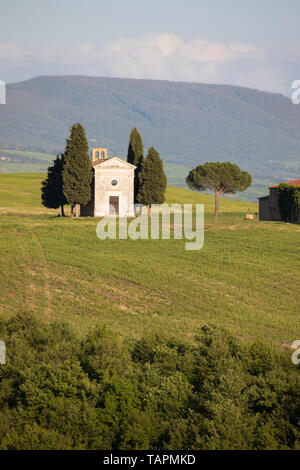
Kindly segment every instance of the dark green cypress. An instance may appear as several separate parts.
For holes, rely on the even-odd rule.
[[[134,184],[134,201],[137,202],[139,191],[139,177],[144,159],[144,152],[142,138],[136,127],[131,130],[128,149],[127,162],[132,164],[136,166]]]
[[[163,167],[163,162],[157,150],[152,146],[148,151],[146,158],[143,162],[139,180],[140,180],[140,189],[138,197],[138,202],[151,207],[151,204],[162,204],[165,200],[165,192],[167,184],[167,179]]]
[[[63,191],[63,187],[62,176],[64,161],[64,154],[61,155],[57,155],[56,159],[53,161],[53,165],[48,168],[47,178],[42,182],[42,192],[41,196],[42,200],[42,204],[46,207],[56,209],[60,207],[61,209],[61,215],[64,216],[64,206],[67,202],[64,196]]]
[[[92,173],[92,167],[89,155],[89,148],[84,128],[80,123],[75,123],[70,130],[70,135],[66,142],[66,147],[64,155],[65,161],[63,171],[63,192],[68,202],[71,206],[75,206],[75,213],[77,217],[79,214],[79,205],[86,205],[91,199],[92,195],[91,191]]]

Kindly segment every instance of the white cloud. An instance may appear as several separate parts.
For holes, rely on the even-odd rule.
[[[87,53],[91,52],[95,50],[95,46],[92,44],[88,42],[86,42],[82,44],[76,49],[80,52]]]
[[[144,45],[154,46],[158,47],[161,52],[164,56],[169,56],[178,52],[183,46],[183,42],[181,38],[174,34],[163,33],[157,35],[153,34],[149,35],[149,37],[144,40]]]
[[[239,42],[234,42],[230,44],[230,47],[232,51],[244,53],[249,53],[258,52],[257,48],[251,45],[245,43]]]
[[[180,51],[181,55],[190,59],[196,62],[202,63],[209,62],[213,62],[217,63],[236,59],[244,54],[248,54],[251,49],[251,52],[255,51],[255,48],[249,46],[243,50],[231,47],[232,46],[222,43],[210,43],[201,38],[199,38],[184,44]]]
[[[177,34],[161,33],[153,33],[136,38],[122,38],[109,42],[105,42],[97,45],[87,42],[70,49],[64,48],[37,48],[33,50],[23,50],[12,44],[0,44],[0,78],[9,81],[17,81],[43,74],[75,74],[101,76],[113,76],[133,78],[145,78],[231,84],[253,87],[266,90],[288,93],[291,80],[299,77],[291,77],[291,71],[297,70],[296,65],[298,48],[291,52],[287,67],[283,59],[267,53],[250,44],[246,44],[238,41],[230,43],[208,41],[200,37],[184,42]]]

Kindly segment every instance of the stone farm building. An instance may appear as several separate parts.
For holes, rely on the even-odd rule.
[[[266,221],[280,221],[281,219],[278,203],[278,185],[274,185],[269,187],[269,195],[265,196],[259,198],[259,220]],[[286,183],[295,186],[300,186],[300,179],[296,180],[290,181]],[[300,220],[300,212],[297,220]]]
[[[115,156],[107,159],[107,149],[103,148],[94,148],[92,151],[93,180],[92,185],[92,200],[85,206],[81,206],[80,216],[104,217],[109,216],[134,217],[134,174],[135,166]]]

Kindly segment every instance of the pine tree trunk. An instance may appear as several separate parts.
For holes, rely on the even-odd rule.
[[[219,193],[216,189],[215,192],[215,209],[214,218],[218,218],[219,201]]]
[[[79,217],[79,214],[80,210],[79,212],[80,206],[77,202],[75,205],[75,217]]]
[[[61,208],[61,217],[64,217],[65,216],[64,211],[64,206],[62,203]]]
[[[151,215],[151,205],[149,205],[148,210],[148,216],[150,219]]]

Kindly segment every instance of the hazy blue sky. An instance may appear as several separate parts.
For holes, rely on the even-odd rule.
[[[236,84],[289,93],[291,80],[300,79],[300,0],[154,0],[150,1],[138,0],[84,0],[0,0],[0,78],[8,82],[21,80],[43,74],[77,74],[150,78]]]

